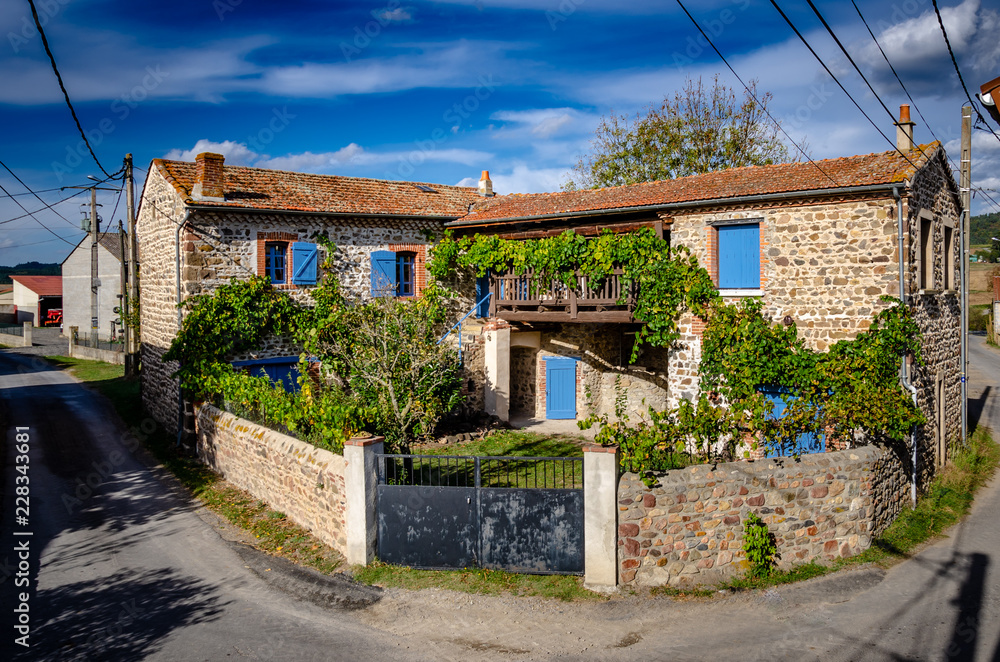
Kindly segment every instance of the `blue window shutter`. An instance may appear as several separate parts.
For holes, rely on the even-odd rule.
[[[371,256],[371,289],[373,297],[392,296],[396,293],[396,253],[389,251],[372,251]]]
[[[759,224],[724,225],[718,228],[719,289],[760,289],[760,249]]]
[[[292,283],[298,285],[315,285],[317,281],[317,267],[318,253],[316,244],[301,242],[297,242],[292,245],[292,261],[294,272],[293,271]]]

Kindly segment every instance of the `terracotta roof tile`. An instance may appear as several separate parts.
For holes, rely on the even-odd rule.
[[[681,178],[607,188],[551,193],[506,195],[479,202],[459,223],[490,222],[540,216],[720,199],[761,194],[782,193],[902,182],[913,176],[916,166],[921,167],[941,146],[935,142],[913,149],[905,158],[896,151],[809,162],[735,168]]]
[[[299,173],[238,166],[224,166],[224,182],[225,202],[195,201],[190,196],[196,180],[195,163],[155,159],[152,164],[190,204],[208,207],[231,208],[393,216],[404,215],[446,218],[456,218],[466,215],[469,205],[482,199],[476,188],[338,176]],[[432,191],[421,190],[418,186],[430,187]]]
[[[62,296],[62,276],[36,276],[12,275],[11,279],[27,288],[40,296]]]

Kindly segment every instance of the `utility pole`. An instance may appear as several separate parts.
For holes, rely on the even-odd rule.
[[[129,312],[129,318],[138,321],[138,303],[139,299],[138,286],[138,252],[134,198],[133,163],[132,153],[128,153],[125,158],[124,184],[126,188],[126,209],[128,225],[129,252],[128,257],[128,292],[123,291],[127,298],[122,309]],[[139,328],[127,328],[126,333],[126,353],[125,357],[126,377],[137,377],[139,364]]]
[[[961,328],[961,396],[962,401],[961,424],[962,444],[966,444],[968,437],[968,318],[969,262],[970,256],[969,233],[971,198],[971,120],[972,108],[964,105],[962,109],[960,179],[960,192],[962,201],[961,228],[962,239]]]
[[[99,285],[98,253],[99,233],[99,218],[97,212],[96,187],[91,187],[91,221],[90,225],[91,235],[91,278],[90,282],[91,296],[91,347],[97,348],[99,319],[98,289]]]
[[[120,264],[120,292],[119,315],[120,319],[125,318],[128,311],[127,298],[128,298],[126,266],[125,235],[124,229],[121,220],[119,220],[119,252],[122,257]],[[127,353],[129,344],[130,330],[127,323],[123,323],[121,326],[123,333],[123,339],[124,343],[126,368],[129,361],[129,357]]]

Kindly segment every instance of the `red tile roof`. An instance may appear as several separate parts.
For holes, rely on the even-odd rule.
[[[754,195],[830,189],[904,182],[940,148],[940,143],[934,142],[910,151],[906,158],[896,151],[809,162],[735,168],[675,179],[606,188],[551,193],[506,195],[479,201],[470,213],[457,223],[462,225],[560,214],[712,200]]]
[[[224,183],[225,202],[196,201],[191,198],[191,192],[196,181],[196,167],[195,163],[155,159],[152,164],[190,204],[208,207],[266,210],[282,210],[347,214],[398,216],[402,215],[447,218],[456,218],[466,215],[469,205],[482,199],[477,188],[301,173],[236,166],[224,166]],[[421,190],[418,186],[426,186],[433,191]]]
[[[37,294],[39,296],[62,296],[62,276],[34,276],[12,275],[11,279]]]

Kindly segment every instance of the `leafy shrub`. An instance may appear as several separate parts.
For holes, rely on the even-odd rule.
[[[776,562],[780,557],[778,551],[775,537],[757,514],[750,512],[744,522],[744,529],[743,546],[749,566],[749,576],[754,579],[761,579],[770,576],[776,566]]]

